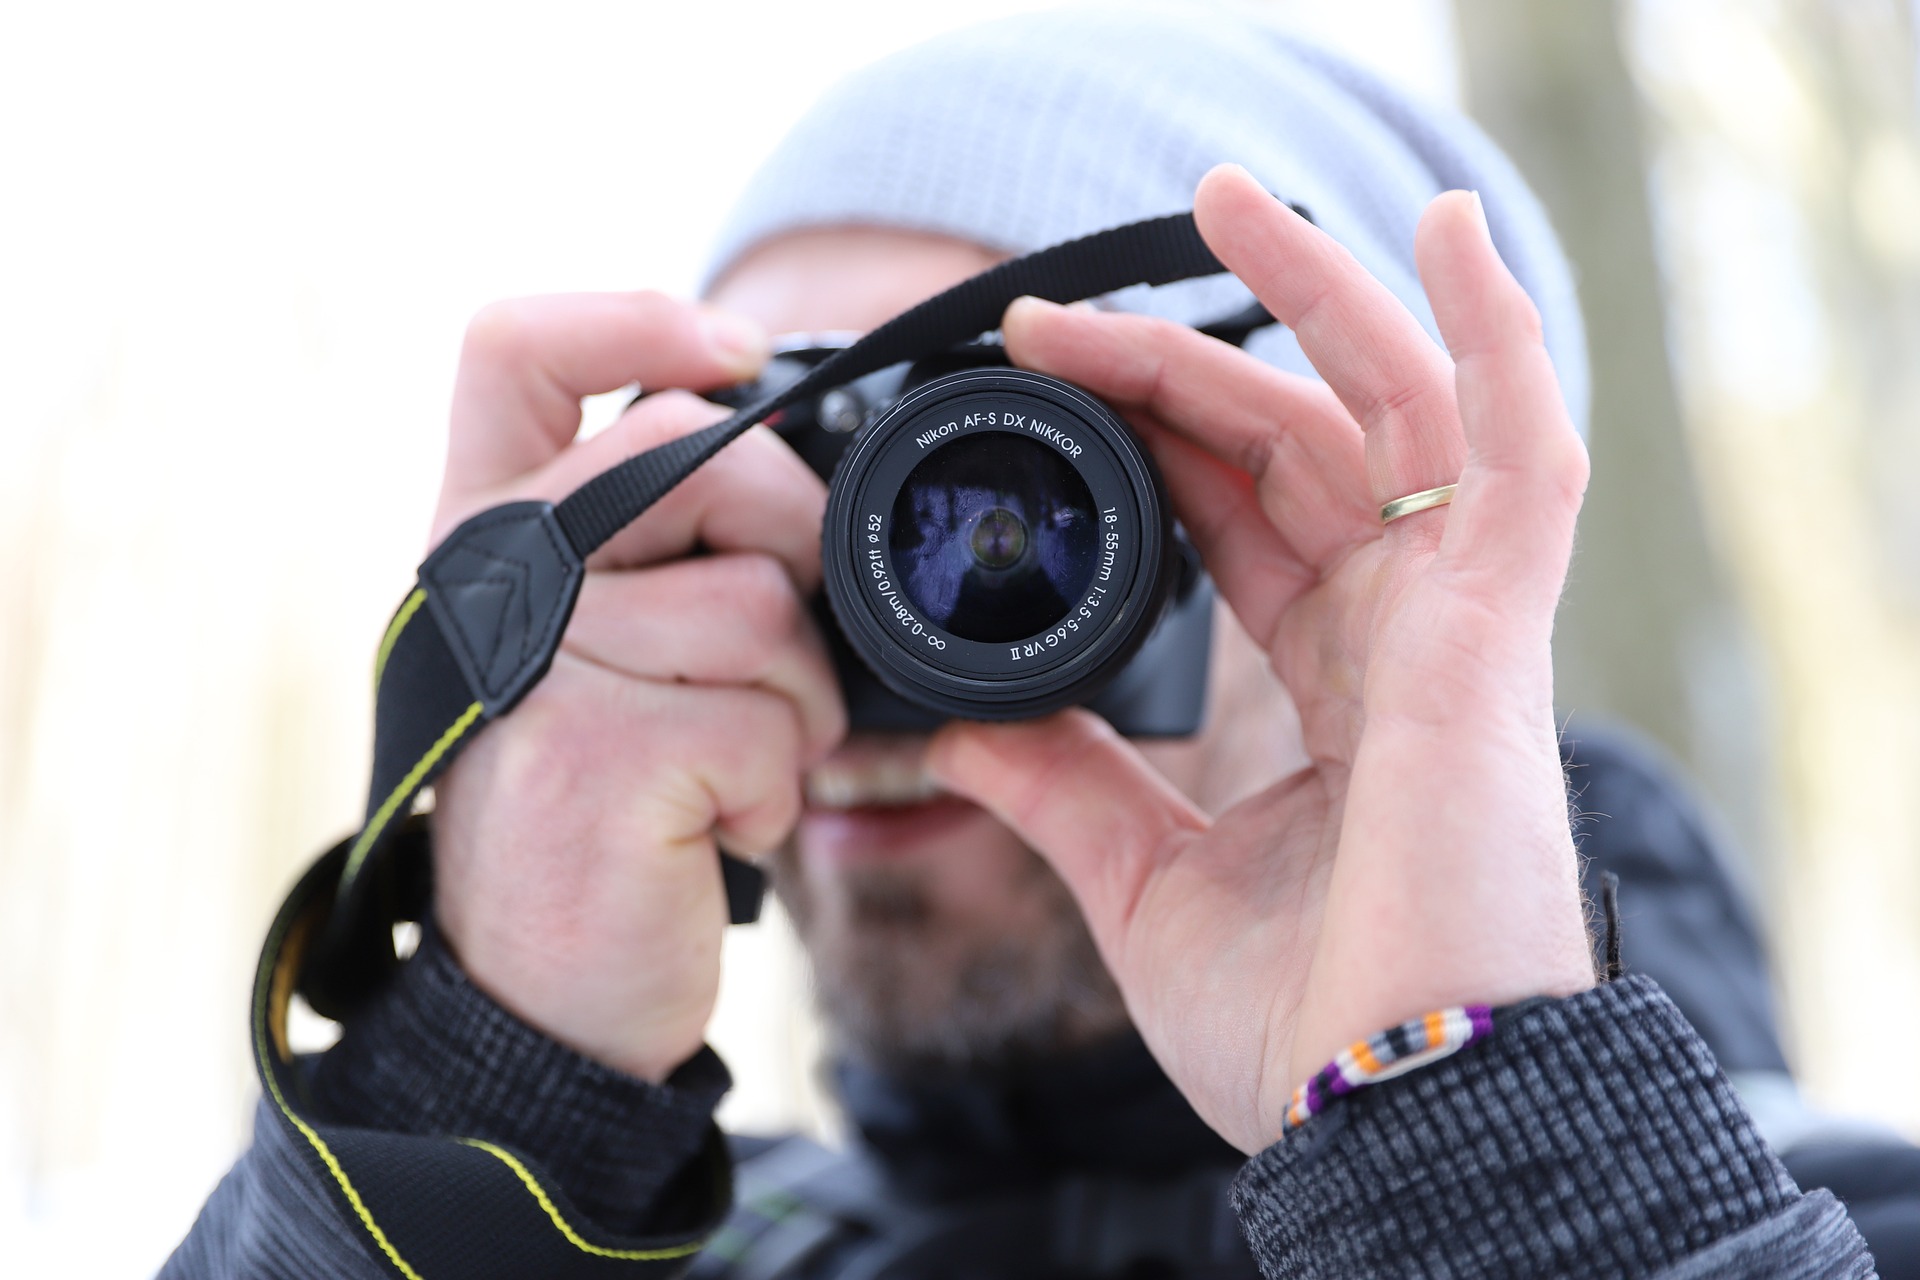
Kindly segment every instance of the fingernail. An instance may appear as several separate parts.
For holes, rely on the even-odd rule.
[[[1486,213],[1481,195],[1475,188],[1471,193],[1479,227],[1491,242],[1491,236]]]
[[[1003,315],[1002,326],[1003,330],[1021,314],[1033,317],[1052,312],[1064,310],[1059,304],[1031,295],[1024,295],[1011,302]]]
[[[738,372],[749,375],[757,372],[766,360],[769,348],[768,338],[763,328],[748,318],[724,311],[708,311],[703,314],[702,322],[709,346],[725,363]]]

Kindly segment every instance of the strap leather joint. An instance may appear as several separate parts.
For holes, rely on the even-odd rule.
[[[470,689],[490,720],[506,712],[545,674],[558,648],[584,576],[584,563],[561,529],[552,503],[524,500],[486,510],[464,522],[422,563],[419,576],[429,607]]]

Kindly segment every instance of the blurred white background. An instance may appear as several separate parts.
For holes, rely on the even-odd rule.
[[[0,748],[0,1239],[11,1275],[138,1275],[157,1267],[246,1138],[253,1088],[243,1037],[244,994],[264,924],[297,870],[357,821],[368,751],[370,654],[418,559],[437,482],[447,396],[465,318],[492,298],[572,289],[693,288],[708,236],[749,172],[811,100],[844,71],[942,30],[1038,4],[763,3],[347,4],[311,8],[192,1],[9,6],[0,26]],[[724,1118],[746,1128],[818,1123],[804,980],[778,921],[733,937],[716,1039],[740,1080]],[[1448,95],[1454,64],[1441,5],[1347,4],[1320,20],[1334,34],[1389,31],[1367,54]]]
[[[369,745],[368,674],[373,644],[412,579],[437,483],[446,399],[465,318],[491,298],[572,289],[691,288],[709,231],[763,153],[825,85],[850,68],[942,29],[1046,5],[654,3],[13,5],[0,17],[0,1254],[12,1275],[144,1275],[163,1259],[246,1138],[254,1085],[244,1050],[243,1000],[261,930],[307,859],[356,823]],[[1890,710],[1876,772],[1825,808],[1782,762],[1784,871],[1765,873],[1763,888],[1795,880],[1807,857],[1851,868],[1827,914],[1789,916],[1808,1072],[1830,1101],[1920,1125],[1920,1103],[1851,1055],[1912,1062],[1873,1038],[1875,1016],[1920,1005],[1911,773],[1918,702],[1908,614],[1870,618],[1860,689]],[[1697,449],[1729,418],[1712,375],[1780,407],[1823,394],[1838,339],[1811,302],[1817,254],[1794,241],[1792,196],[1685,184],[1700,171],[1668,156],[1662,208]],[[715,1038],[740,1082],[722,1119],[744,1128],[831,1127],[813,1082],[806,978],[778,919],[731,938]],[[1703,3],[1688,27],[1642,4],[1631,22],[1648,99],[1718,93],[1735,121],[1679,112],[1709,146],[1738,123],[1756,74],[1785,76],[1768,99],[1792,127],[1796,73],[1761,19]],[[1268,5],[1439,100],[1464,92],[1454,8],[1441,0]],[[1768,600],[1796,576],[1823,578],[1793,549],[1746,537],[1749,511],[1732,498],[1707,505],[1718,543],[1777,658]],[[1919,258],[1920,190],[1910,134],[1890,133],[1866,201],[1889,253]],[[1821,699],[1823,656],[1766,670],[1798,700],[1771,729],[1785,740],[1809,706],[1846,733],[1859,704]],[[1772,271],[1714,267],[1715,191]],[[1845,620],[1869,580],[1825,583]],[[1835,921],[1867,920],[1827,949]],[[1749,27],[1747,44],[1723,48],[1726,30]]]

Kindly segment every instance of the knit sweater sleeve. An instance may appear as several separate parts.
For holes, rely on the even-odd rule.
[[[1654,982],[1633,976],[1564,1000],[1535,1002],[1504,1015],[1491,1037],[1418,1071],[1353,1093],[1253,1158],[1235,1181],[1234,1202],[1262,1272],[1271,1280],[1331,1277],[1551,1277],[1600,1276],[1853,1278],[1873,1275],[1873,1260],[1841,1206],[1826,1192],[1803,1195],[1763,1142],[1703,1043]]]
[[[711,1215],[712,1205],[692,1203],[717,1182],[703,1166],[724,1156],[711,1116],[731,1080],[716,1054],[704,1049],[659,1086],[634,1079],[576,1054],[516,1018],[475,988],[431,929],[417,954],[390,987],[350,1023],[338,1045],[309,1066],[315,1113],[334,1123],[409,1134],[478,1138],[533,1156],[580,1210],[608,1231],[634,1235]],[[370,1277],[387,1274],[370,1253],[371,1243],[278,1123],[263,1110],[256,1115],[255,1141],[216,1190],[161,1276]]]

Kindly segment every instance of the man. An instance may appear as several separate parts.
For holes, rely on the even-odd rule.
[[[1577,313],[1539,211],[1486,143],[1330,58],[1220,14],[1210,26],[1136,11],[1041,18],[954,38],[858,77],[772,160],[723,244],[708,307],[618,294],[505,303],[475,319],[460,371],[436,540],[473,512],[519,496],[558,498],[613,462],[720,416],[685,392],[654,395],[597,438],[575,442],[579,397],[633,383],[704,390],[753,376],[770,332],[865,329],[1014,251],[1178,205],[1217,159],[1254,163],[1208,175],[1195,204],[1208,244],[1288,327],[1249,358],[1173,324],[1019,303],[1004,324],[1015,361],[1081,384],[1127,413],[1147,442],[1226,602],[1209,730],[1190,743],[1129,746],[1082,712],[1009,727],[951,726],[931,739],[845,738],[845,712],[805,601],[818,585],[822,483],[765,431],[727,450],[595,557],[560,658],[525,704],[477,740],[437,788],[435,922],[419,955],[314,1070],[315,1105],[343,1124],[481,1138],[535,1158],[592,1228],[630,1238],[666,1230],[697,1206],[724,1069],[704,1048],[725,914],[713,849],[777,854],[777,880],[812,954],[864,1155],[841,1162],[789,1143],[743,1163],[741,1215],[692,1266],[736,1276],[1250,1275],[1222,1201],[1232,1175],[1252,1250],[1266,1274],[1545,1274],[1720,1266],[1725,1274],[1860,1275],[1872,1264],[1832,1197],[1799,1194],[1673,1007],[1644,979],[1594,987],[1551,702],[1548,638],[1586,468],[1567,405],[1581,404]],[[373,1275],[411,1269],[265,1126],[168,1271]],[[1323,1107],[1329,1059],[1370,1036],[1375,1058],[1407,1046],[1385,1030],[1420,1017],[1465,1031],[1377,1074],[1419,1069]],[[1242,286],[1226,281],[1131,305],[1219,313]],[[1383,525],[1382,505],[1459,481],[1459,499]],[[1332,238],[1285,211],[1263,187],[1307,205]]]

